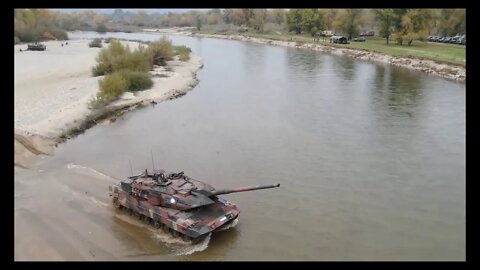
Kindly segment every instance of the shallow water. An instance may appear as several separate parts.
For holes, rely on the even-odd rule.
[[[198,72],[199,85],[184,97],[135,111],[109,125],[97,126],[59,146],[54,157],[44,158],[34,170],[17,173],[15,179],[15,259],[120,260],[465,260],[465,84],[399,68],[311,51],[226,40],[171,36],[174,44],[185,44],[204,59],[204,68]],[[178,171],[221,188],[280,182],[281,188],[226,195],[227,199],[237,204],[242,211],[237,226],[213,235],[203,243],[194,246],[168,241],[169,237],[153,231],[128,216],[113,210],[108,201],[108,184],[131,174],[130,161],[135,173],[152,167],[152,154],[156,168]],[[108,35],[125,38],[151,40],[158,38],[157,34],[131,34],[117,33]],[[69,34],[73,38],[98,36],[94,33]]]

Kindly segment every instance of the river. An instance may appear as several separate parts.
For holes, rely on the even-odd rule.
[[[33,168],[15,174],[15,259],[106,260],[466,260],[466,161],[465,150],[466,88],[464,84],[405,69],[307,50],[268,46],[244,42],[196,37],[169,36],[175,44],[185,44],[203,58],[204,66],[198,73],[199,84],[184,97],[135,111],[110,124],[97,126],[59,146],[54,156],[44,158]],[[242,210],[236,227],[215,234],[195,246],[188,245],[147,227],[127,215],[114,211],[108,196],[108,184],[131,174],[130,163],[135,173],[152,167],[152,155],[155,168],[184,172],[189,176],[209,183],[218,188],[229,188],[260,184],[281,183],[281,188],[224,195]],[[144,40],[156,40],[160,35],[147,33],[110,33],[106,36]],[[72,39],[94,37],[96,33],[69,33]]]

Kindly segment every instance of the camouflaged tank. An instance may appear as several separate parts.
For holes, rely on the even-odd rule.
[[[212,232],[218,231],[232,223],[238,216],[240,212],[236,205],[218,196],[224,194],[279,187],[281,184],[257,186],[233,189],[215,190],[212,186],[197,180],[192,179],[182,173],[170,173],[163,170],[155,170],[150,173],[146,170],[141,175],[132,176],[109,187],[109,194],[112,198],[113,205],[118,209],[126,210],[130,215],[134,215],[157,229],[162,229],[176,237],[181,237],[185,240],[199,241]]]

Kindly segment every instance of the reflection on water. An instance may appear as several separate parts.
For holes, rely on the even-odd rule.
[[[172,257],[173,248],[155,242],[141,227],[116,221],[114,212],[104,207],[94,216],[103,222],[82,222],[86,229],[94,228],[106,235],[101,249],[118,254],[118,259],[131,259],[126,255],[141,254],[134,259],[145,260],[460,260],[465,259],[465,84],[380,64],[376,64],[305,50],[266,46],[235,41],[172,36],[173,43],[187,45],[204,59],[204,67],[198,74],[200,84],[184,97],[131,113],[107,126],[98,126],[59,147],[55,157],[45,160],[39,167],[48,172],[40,178],[71,179],[72,172],[61,169],[71,162],[117,178],[130,174],[129,160],[136,172],[151,166],[153,153],[156,167],[179,171],[220,188],[229,188],[256,184],[281,183],[278,189],[231,194],[223,196],[238,205],[242,211],[238,227],[212,235],[207,249],[189,255]],[[86,190],[99,201],[108,202],[105,180],[98,180],[98,185],[86,175],[79,175],[67,183],[80,191]],[[27,173],[16,176],[16,194],[26,194],[45,205],[54,204],[50,196],[59,190],[35,195],[35,190],[24,185],[34,178]],[[88,211],[91,203],[81,209],[78,203],[57,206],[59,216],[72,217],[71,212]],[[148,40],[157,39],[159,35],[114,33],[108,35]],[[32,204],[32,198],[18,195],[15,206],[21,208]],[[91,215],[81,214],[78,222],[92,219]],[[86,204],[89,200],[83,199],[79,203]]]

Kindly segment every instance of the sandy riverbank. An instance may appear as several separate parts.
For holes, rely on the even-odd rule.
[[[459,81],[465,81],[466,77],[466,68],[461,66],[451,64],[441,63],[430,60],[406,57],[399,57],[386,55],[379,53],[361,50],[346,48],[340,48],[331,46],[312,43],[303,43],[292,41],[283,41],[255,38],[238,35],[199,34],[194,33],[181,29],[177,29],[144,29],[145,32],[152,32],[192,36],[215,38],[253,42],[261,44],[306,49],[330,53],[337,55],[344,55],[366,61],[375,61],[431,74],[448,79]]]
[[[89,108],[88,103],[91,98],[95,96],[98,90],[98,80],[104,77],[91,77],[91,69],[95,64],[95,59],[100,49],[88,47],[89,40],[72,40],[62,47],[62,42],[58,41],[46,42],[47,51],[19,51],[25,49],[27,45],[15,45],[14,49],[15,59],[15,87],[14,91],[15,101],[14,123],[15,131],[15,165],[21,167],[29,167],[34,157],[40,154],[52,154],[54,146],[58,143],[92,125],[92,118],[94,123],[106,116],[116,115],[154,101],[159,102],[184,94],[197,84],[196,73],[203,65],[200,57],[192,54],[190,61],[182,62],[175,59],[167,64],[173,68],[173,71],[165,71],[163,67],[158,67],[152,72],[154,85],[151,89],[136,94],[126,93],[117,101],[100,111],[95,111]],[[137,42],[121,41],[133,48],[139,46]]]

